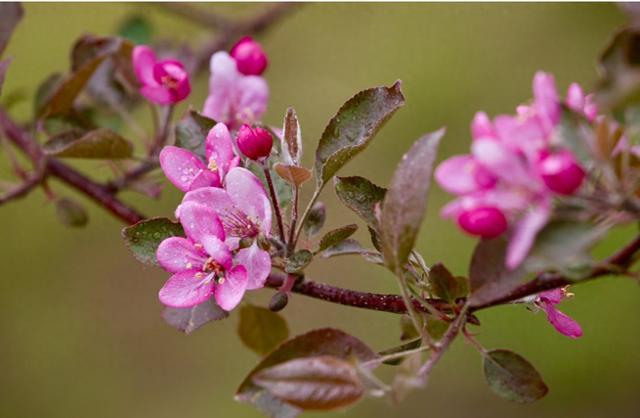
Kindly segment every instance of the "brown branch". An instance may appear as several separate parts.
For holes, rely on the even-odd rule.
[[[303,280],[294,285],[291,292],[338,304],[365,309],[403,314],[408,312],[401,296],[388,294],[380,294],[356,291],[333,286],[308,280]],[[469,308],[469,320],[476,322],[471,313],[480,310],[499,305],[509,304],[529,296],[536,295],[544,291],[563,287],[575,283],[562,275],[555,273],[542,273],[532,281],[525,283],[503,297],[479,306]],[[638,236],[621,250],[606,260],[592,272],[590,276],[582,281],[594,279],[626,270],[632,263],[636,254],[640,249],[640,236]],[[451,306],[447,302],[437,299],[428,299],[427,302],[434,308],[440,311],[458,311],[462,305]],[[284,281],[284,275],[272,273],[267,280],[266,287],[278,289]],[[413,303],[416,308],[422,312],[430,312],[420,302],[414,299]]]
[[[132,224],[144,219],[143,215],[128,206],[112,194],[106,186],[97,183],[70,167],[54,158],[47,158],[44,154],[36,140],[31,135],[16,124],[2,108],[0,108],[0,126],[9,140],[38,166],[44,162],[43,180],[47,175],[54,176],[85,195],[126,223]]]

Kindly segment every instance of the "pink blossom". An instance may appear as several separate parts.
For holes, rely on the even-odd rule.
[[[231,251],[225,243],[225,232],[222,224],[212,209],[195,203],[183,204],[181,210],[181,221],[187,237],[173,237],[163,240],[157,250],[157,260],[163,268],[173,274],[159,292],[159,300],[168,307],[187,308],[200,304],[213,296],[220,307],[226,310],[231,310],[240,302],[247,288],[249,273],[247,268]]]
[[[254,75],[245,75],[238,71],[236,62],[227,52],[217,52],[211,57],[210,66],[211,74],[209,84],[209,95],[204,104],[203,114],[219,122],[224,122],[231,130],[236,129],[244,123],[251,124],[260,121],[266,110],[269,93],[268,85],[262,77]]]
[[[582,336],[583,332],[581,326],[574,320],[554,307],[567,297],[568,295],[565,289],[561,288],[540,293],[535,303],[542,309],[545,311],[548,321],[555,327],[557,331],[566,336],[574,339]]]
[[[222,187],[226,175],[230,169],[239,165],[240,159],[236,156],[229,131],[224,123],[217,123],[209,132],[206,139],[206,163],[191,151],[174,146],[165,146],[159,156],[161,167],[167,178],[179,189],[185,192],[204,187]]]
[[[225,245],[237,251],[237,258],[248,270],[248,289],[255,289],[263,287],[270,270],[271,263],[269,254],[258,247],[257,239],[259,235],[269,237],[272,220],[272,211],[269,199],[263,185],[257,177],[245,168],[238,167],[232,169],[227,175],[225,189],[212,187],[201,188],[187,193],[176,212],[178,217],[183,221],[183,206],[194,203],[212,210],[223,225],[226,237]],[[254,240],[249,247],[240,249],[239,243],[242,238],[248,238]]]
[[[150,47],[143,45],[134,47],[132,59],[135,73],[141,85],[140,92],[146,99],[154,103],[162,105],[173,104],[183,100],[192,92],[188,75],[183,65],[180,61],[169,59],[159,61],[154,52]]]
[[[472,121],[471,130],[473,140],[470,154],[451,157],[440,164],[435,172],[435,177],[442,188],[451,193],[457,195],[457,199],[445,206],[442,211],[442,216],[455,219],[459,226],[470,234],[486,238],[494,237],[510,229],[512,233],[507,251],[506,264],[508,268],[513,269],[520,265],[528,253],[538,233],[550,219],[552,208],[552,200],[555,195],[570,195],[576,192],[582,184],[585,174],[577,160],[569,150],[560,149],[551,141],[561,118],[562,104],[552,75],[540,72],[535,75],[533,83],[533,100],[529,105],[519,105],[515,115],[499,115],[492,120],[483,112],[478,112]],[[567,105],[588,118],[595,109],[588,96],[584,95],[578,85],[572,84],[567,95]]]
[[[237,146],[244,155],[252,160],[262,160],[266,158],[270,155],[273,143],[273,139],[270,133],[265,129],[258,127],[252,128],[248,125],[245,124],[239,129],[237,137]]]
[[[265,70],[268,64],[267,56],[259,43],[249,36],[246,36],[239,40],[231,49],[230,54],[236,61],[238,71],[245,75],[261,75]]]

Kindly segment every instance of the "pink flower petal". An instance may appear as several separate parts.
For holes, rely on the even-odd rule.
[[[236,254],[236,261],[247,269],[248,278],[247,289],[250,290],[262,288],[271,271],[271,259],[269,253],[259,248],[255,241],[250,247],[242,249]]]
[[[213,175],[199,158],[190,151],[174,146],[166,146],[161,151],[159,157],[161,167],[166,177],[179,189],[184,192],[191,190],[198,187],[210,186],[210,182],[214,179]]]
[[[210,63],[210,69],[211,73],[209,85],[209,95],[206,100],[204,105],[203,114],[219,122],[223,122],[233,129],[234,117],[232,114],[235,104],[236,88],[236,84],[241,75],[237,70],[235,60],[225,52],[218,52],[212,55]]]
[[[226,246],[221,240],[214,236],[205,236],[202,241],[204,248],[209,255],[219,264],[225,269],[228,269],[232,267],[232,254]]]
[[[161,242],[156,252],[156,256],[159,263],[164,269],[170,272],[175,273],[186,270],[196,269],[200,269],[206,259],[205,255],[194,247],[193,243],[186,239],[181,237],[170,237]]]
[[[523,262],[534,242],[537,234],[546,224],[551,214],[551,209],[548,202],[542,202],[531,209],[516,223],[514,233],[508,245],[506,259],[506,266],[512,270],[516,268]]]
[[[196,203],[213,209],[219,216],[225,213],[233,212],[234,204],[229,195],[224,189],[213,187],[204,187],[186,193],[180,206],[190,202]]]
[[[492,174],[508,183],[517,184],[529,185],[532,179],[531,174],[527,171],[526,166],[522,158],[517,155],[501,143],[497,141],[485,139],[477,139],[472,144],[472,153],[477,162]]]
[[[203,244],[204,237],[213,236],[224,242],[225,236],[222,224],[214,210],[208,207],[200,205],[196,203],[189,202],[181,205],[180,212],[180,221],[188,238],[197,243]]]
[[[155,54],[151,48],[145,45],[140,45],[135,47],[134,47],[132,55],[132,62],[136,76],[142,85],[158,85],[153,75],[153,71],[157,60]]]
[[[550,130],[560,121],[561,108],[554,77],[550,74],[542,72],[537,72],[534,77],[533,83],[534,107],[536,111],[542,120],[546,128]]]
[[[209,132],[206,139],[206,156],[210,169],[213,161],[221,179],[223,179],[230,168],[230,166],[236,157],[231,136],[227,127],[224,123],[217,123]]]
[[[163,86],[153,85],[144,85],[140,90],[141,95],[151,102],[161,105],[165,105],[177,102],[176,101],[171,91],[167,88]]]
[[[452,157],[442,162],[437,168],[435,172],[435,178],[441,187],[450,193],[457,194],[467,194],[486,187],[491,187],[495,182],[495,178],[481,166],[480,166],[472,156],[468,155],[461,155]]]
[[[159,292],[159,299],[166,306],[178,308],[188,308],[199,304],[207,300],[211,297],[213,289],[213,281],[206,277],[197,277],[198,271],[194,270],[187,270],[173,275],[165,284]]]
[[[253,222],[259,225],[264,234],[268,235],[271,228],[272,217],[272,213],[270,201],[261,182],[255,175],[245,168],[237,167],[231,170],[227,175],[226,180],[226,189],[236,208],[243,212]]]
[[[559,304],[564,298],[565,294],[562,288],[557,288],[559,289],[555,289],[543,292],[538,295],[541,301],[546,302],[553,305]]]
[[[585,96],[583,91],[580,85],[576,83],[572,83],[568,88],[566,100],[567,106],[571,109],[576,112],[582,112],[585,104]]]
[[[473,139],[486,138],[496,139],[497,137],[494,128],[488,116],[485,112],[477,112],[475,115],[471,125],[471,131]]]
[[[244,266],[238,265],[226,273],[224,278],[221,283],[216,286],[215,291],[215,298],[218,305],[224,310],[229,311],[236,307],[242,299],[247,287],[248,279],[247,271]]]
[[[269,95],[269,89],[267,83],[262,77],[256,76],[246,76],[239,79],[237,86],[237,94],[236,113],[235,117],[239,123],[246,123],[251,124],[260,121],[266,111]]]
[[[583,332],[581,326],[577,322],[567,315],[551,306],[553,305],[547,304],[544,309],[547,315],[547,319],[554,327],[557,331],[566,336],[574,339],[582,336]]]

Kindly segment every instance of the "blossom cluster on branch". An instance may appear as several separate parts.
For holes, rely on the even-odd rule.
[[[340,177],[339,171],[366,148],[386,122],[405,104],[401,82],[362,90],[346,101],[330,120],[317,142],[313,168],[302,165],[303,141],[300,122],[294,108],[286,108],[281,129],[263,121],[270,93],[265,73],[269,63],[268,52],[253,36],[275,22],[290,6],[276,5],[248,20],[235,23],[215,14],[168,6],[168,11],[221,29],[221,36],[195,56],[166,42],[155,42],[143,18],[132,19],[113,37],[82,36],[73,47],[70,73],[49,77],[38,89],[34,120],[19,125],[0,107],[0,131],[11,143],[7,153],[21,182],[0,197],[3,204],[41,188],[56,205],[61,220],[71,226],[83,226],[89,221],[81,204],[56,194],[48,180],[56,179],[79,191],[126,223],[122,237],[138,261],[163,268],[168,274],[158,293],[166,323],[188,334],[238,311],[241,342],[263,358],[238,387],[236,398],[278,418],[293,417],[302,411],[344,408],[368,394],[400,401],[409,391],[421,388],[452,342],[463,337],[480,353],[488,386],[499,395],[516,402],[533,402],[549,392],[539,372],[522,356],[506,349],[487,349],[477,340],[478,311],[499,305],[516,304],[544,313],[555,329],[571,339],[583,336],[582,326],[557,308],[570,295],[569,286],[612,274],[638,278],[632,269],[640,249],[640,236],[604,260],[595,260],[589,251],[612,229],[640,219],[640,128],[636,98],[640,85],[636,52],[640,46],[640,28],[633,23],[619,31],[601,57],[601,81],[590,95],[574,82],[563,98],[552,75],[541,71],[533,76],[533,99],[516,107],[516,114],[491,117],[480,111],[471,122],[471,153],[437,162],[438,146],[446,135],[444,128],[420,137],[401,159],[386,189],[361,176]],[[356,337],[334,328],[319,329],[291,338],[283,313],[294,294],[354,307],[399,314],[401,337],[396,347],[376,351]],[[426,260],[415,246],[428,205],[431,178],[455,197],[440,213],[478,240],[466,274],[455,274],[438,260]],[[346,289],[312,281],[304,272],[315,259],[354,256],[383,267],[398,285],[398,294],[386,295]],[[162,186],[147,174],[158,168],[183,195],[170,218],[147,218],[118,198],[119,191],[130,189],[157,198]],[[327,210],[319,199],[328,184],[369,233],[370,245],[354,239],[356,222],[324,232]],[[68,158],[109,160],[115,172],[109,183],[98,183],[65,162]],[[208,99],[175,119],[175,104],[189,101],[193,80],[209,63]],[[0,5],[0,55],[23,13],[18,3]],[[149,106],[154,132],[144,131],[129,112],[137,106]],[[245,293],[267,288],[275,290],[267,307],[251,305]],[[390,384],[380,380],[375,373],[383,365],[398,370]],[[30,171],[11,157],[14,148],[24,153],[34,166]],[[0,61],[0,87],[12,63],[7,59]],[[140,137],[137,147],[124,136],[127,130]],[[301,190],[312,188],[311,198],[302,203]],[[134,158],[135,148],[145,148],[145,159]]]

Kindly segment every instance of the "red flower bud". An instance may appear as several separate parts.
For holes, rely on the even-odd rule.
[[[241,152],[247,157],[253,160],[259,160],[268,157],[270,154],[273,143],[273,139],[270,133],[266,130],[260,127],[252,128],[248,125],[244,124],[239,130],[237,136],[237,145]]]
[[[546,156],[540,161],[539,166],[540,173],[547,187],[554,192],[563,195],[572,195],[580,186],[585,176],[585,172],[576,160],[572,153],[568,151],[563,151],[558,153]]]
[[[237,42],[231,50],[230,54],[236,61],[238,71],[245,75],[261,75],[265,70],[268,64],[268,60],[266,55],[260,44],[250,37],[244,37]]]
[[[493,207],[479,207],[461,213],[458,218],[458,224],[463,230],[470,234],[479,236],[483,238],[494,238],[505,232],[508,226],[506,217],[501,210]]]

